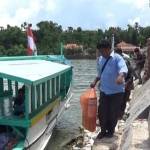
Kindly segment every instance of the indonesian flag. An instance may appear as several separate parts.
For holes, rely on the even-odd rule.
[[[29,56],[33,55],[37,55],[37,50],[34,40],[33,34],[31,29],[31,25],[29,25],[27,29],[27,38],[28,42],[27,53]]]

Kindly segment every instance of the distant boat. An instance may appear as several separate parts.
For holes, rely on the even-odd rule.
[[[61,55],[57,56],[47,55],[41,55],[37,56],[3,57],[0,58],[0,150],[5,148],[15,150],[21,150],[25,149],[32,150],[43,150],[46,146],[52,134],[52,131],[56,124],[62,113],[68,105],[71,97],[70,86],[71,88],[72,74],[72,66],[68,65],[66,59]],[[23,100],[18,110],[22,109],[20,113],[15,114],[15,109],[16,98],[19,93],[20,89],[23,89],[24,95]]]

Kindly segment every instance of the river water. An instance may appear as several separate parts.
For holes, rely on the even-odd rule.
[[[80,99],[80,95],[88,88],[89,88],[90,83],[93,81],[96,75],[96,60],[72,60],[73,70],[73,86],[72,90],[73,96],[71,100],[71,105],[69,109],[64,112],[61,118],[54,129],[53,132],[52,138],[50,140],[48,145],[47,150],[67,150],[67,148],[64,148],[64,145],[79,134],[79,128],[81,125],[81,116]]]

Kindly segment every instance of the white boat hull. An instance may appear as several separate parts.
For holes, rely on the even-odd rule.
[[[72,96],[72,94],[67,100],[61,101],[59,107],[56,107],[49,116],[45,116],[36,124],[30,128],[29,128],[26,140],[25,141],[25,147],[29,150],[44,150],[46,147],[51,137],[53,129],[55,126],[58,120],[62,114],[64,110],[68,108],[68,105]]]

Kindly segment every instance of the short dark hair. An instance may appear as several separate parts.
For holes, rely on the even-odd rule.
[[[139,52],[140,51],[139,48],[135,48],[134,51],[135,52]]]
[[[105,39],[103,40],[101,40],[97,45],[97,49],[107,48],[111,48],[111,45],[109,41]]]
[[[115,48],[115,52],[121,55],[123,54],[121,53],[123,53],[121,48],[117,48],[116,50]]]
[[[22,86],[22,87],[18,89],[18,94],[21,93],[23,93],[24,95],[25,91],[25,85]]]

